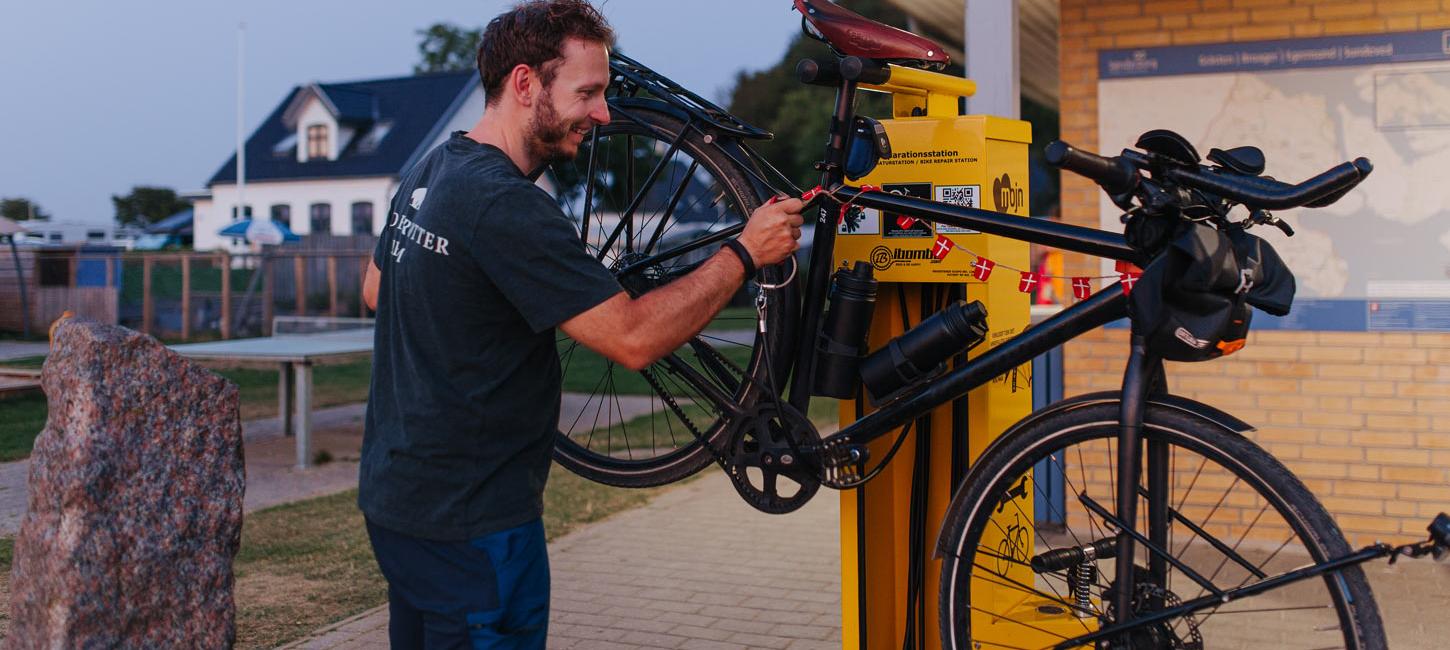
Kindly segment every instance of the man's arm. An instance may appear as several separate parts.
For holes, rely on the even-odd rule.
[[[363,300],[369,309],[376,311],[377,307],[377,299],[379,290],[380,274],[380,270],[375,261],[370,260],[369,267],[365,274],[362,290]]]
[[[745,279],[743,262],[732,252],[724,248],[683,278],[636,298],[621,293],[559,325],[566,334],[617,363],[636,370],[644,368],[676,349],[702,330],[726,304]],[[759,208],[752,216],[740,238],[757,266],[777,264],[799,248],[802,202],[795,198]]]

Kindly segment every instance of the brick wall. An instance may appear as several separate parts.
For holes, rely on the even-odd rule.
[[[1172,391],[1214,405],[1260,428],[1252,437],[1276,455],[1318,495],[1354,543],[1421,536],[1431,515],[1450,508],[1450,334],[1333,333],[1264,331],[1252,333],[1247,348],[1230,358],[1200,364],[1169,364]],[[1097,50],[1157,46],[1450,28],[1450,0],[1151,0],[1111,1],[1061,0],[1061,139],[1088,150],[1097,151]],[[1065,388],[1068,395],[1118,387],[1126,358],[1126,330],[1098,331],[1067,346],[1065,354]],[[1069,223],[1098,227],[1098,187],[1067,172],[1062,177],[1062,214]],[[1097,259],[1067,256],[1067,275],[1098,275]]]

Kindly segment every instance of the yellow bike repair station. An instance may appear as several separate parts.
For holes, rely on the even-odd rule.
[[[941,562],[935,556],[935,540],[951,498],[967,468],[996,436],[1032,411],[1030,362],[918,420],[891,463],[866,486],[841,493],[841,531],[843,648],[872,650],[903,647],[938,648],[938,585]],[[1023,331],[1029,324],[1029,294],[1019,291],[1020,269],[1030,269],[1027,243],[949,226],[899,219],[900,215],[860,209],[838,225],[834,264],[848,269],[858,261],[869,261],[880,284],[868,336],[869,350],[878,349],[955,297],[982,301],[988,312],[989,335],[969,356],[974,357]],[[959,99],[976,91],[972,80],[893,66],[889,84],[861,87],[893,94],[893,119],[883,121],[893,153],[858,183],[890,192],[1028,217],[1028,146],[1032,135],[1028,122],[983,115],[960,115]],[[1083,622],[1057,607],[1037,609],[1050,603],[1015,588],[977,589],[974,598],[987,594],[998,602],[980,605],[982,611],[1005,613],[1038,629],[974,613],[973,636],[982,641],[998,640],[1010,647],[1044,647],[1062,639],[1051,632],[1082,631]],[[1033,574],[1025,563],[1033,549],[1033,521],[1023,521],[1020,512],[1034,512],[1030,489],[1003,498],[1022,499],[1012,508],[1000,509],[982,544],[1022,563],[999,558],[1004,575],[1020,584],[1033,585]],[[872,410],[868,401],[842,400],[839,420],[844,427]],[[871,443],[868,467],[885,458],[896,436],[886,435]],[[999,265],[985,281],[976,280],[971,271],[979,256]],[[931,253],[940,235],[950,239],[954,248],[939,259]],[[999,563],[979,553],[979,562]]]

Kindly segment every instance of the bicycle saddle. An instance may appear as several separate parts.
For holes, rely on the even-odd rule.
[[[842,55],[872,59],[905,62],[919,66],[942,67],[949,63],[950,58],[940,45],[918,35],[868,19],[828,0],[794,0],[795,7],[803,17],[812,32]]]

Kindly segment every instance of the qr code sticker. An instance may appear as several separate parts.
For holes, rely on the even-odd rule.
[[[980,208],[980,185],[962,185],[960,186],[937,186],[935,201],[958,206],[976,208]],[[980,231],[938,223],[936,229],[937,234],[975,234]]]

